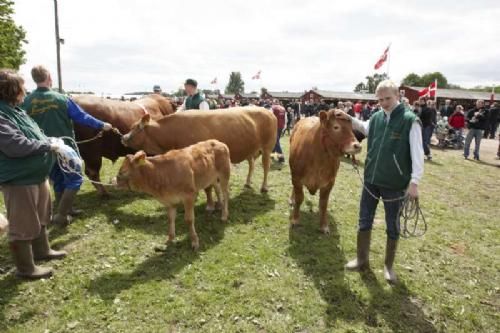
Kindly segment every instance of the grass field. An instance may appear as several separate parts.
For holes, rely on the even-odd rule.
[[[0,239],[0,332],[335,332],[500,332],[499,238],[500,207],[498,199],[500,188],[500,170],[494,166],[463,160],[458,151],[435,151],[434,162],[426,163],[425,176],[420,188],[422,206],[430,228],[424,237],[401,240],[395,267],[401,283],[394,287],[387,285],[382,274],[385,234],[382,206],[376,218],[371,254],[372,270],[362,274],[345,272],[343,266],[354,255],[360,184],[350,165],[343,161],[329,204],[330,236],[319,234],[318,197],[305,196],[311,200],[302,207],[302,227],[292,230],[288,228],[290,177],[288,166],[279,171],[275,164],[270,177],[270,193],[262,196],[258,191],[262,177],[260,162],[254,178],[254,191],[242,188],[248,165],[242,164],[233,168],[231,182],[230,221],[225,225],[220,222],[219,214],[205,215],[205,196],[200,194],[196,211],[196,226],[200,239],[200,251],[192,252],[181,209],[177,217],[177,240],[160,252],[167,235],[166,211],[159,203],[144,195],[122,191],[112,191],[112,198],[103,202],[87,182],[78,197],[78,206],[87,212],[65,230],[51,229],[54,248],[65,248],[70,254],[65,260],[51,263],[55,269],[54,277],[44,281],[24,282],[15,279],[5,236]],[[104,181],[114,176],[119,166],[106,163]]]

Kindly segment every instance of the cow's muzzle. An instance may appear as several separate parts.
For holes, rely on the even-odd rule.
[[[128,142],[130,138],[130,134],[125,134],[127,135],[123,135],[121,139],[121,143],[125,146],[127,146],[127,142]]]
[[[350,144],[347,148],[346,150],[345,148],[345,153],[352,155],[358,154],[361,152],[362,148],[361,144],[358,142],[357,142]]]

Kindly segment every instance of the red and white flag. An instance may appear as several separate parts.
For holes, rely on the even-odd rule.
[[[385,50],[384,52],[374,66],[374,69],[377,70],[384,64],[388,57],[389,50],[390,48],[390,44]]]
[[[260,69],[253,77],[252,75],[252,80],[259,79],[260,79],[261,71]]]
[[[419,97],[425,96],[433,98],[435,98],[437,90],[437,80],[436,80],[433,82],[427,87],[419,91],[418,96],[419,94]]]
[[[217,77],[216,77],[209,83],[213,84],[217,84]]]

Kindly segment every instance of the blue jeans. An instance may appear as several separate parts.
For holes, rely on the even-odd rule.
[[[283,130],[283,129],[278,128],[277,131],[277,140],[275,146],[273,150],[273,152],[275,152],[281,155],[283,155],[282,149],[280,143],[281,134]]]
[[[430,125],[432,126],[423,127],[422,131],[423,147],[425,156],[427,156],[431,155],[430,149],[430,145],[432,136],[434,130],[434,126]]]
[[[377,186],[366,182],[365,185],[368,189],[377,199],[370,195],[364,187],[361,197],[359,219],[359,231],[367,231],[372,229],[377,206],[380,198],[387,199],[395,199],[404,195],[405,191],[397,191]],[[403,200],[397,200],[399,201],[388,202],[384,202],[385,217],[386,225],[386,233],[388,238],[395,240],[399,240],[400,230],[400,218],[399,211]]]
[[[62,171],[57,163],[56,163],[52,169],[49,176],[51,181],[53,182],[54,191],[61,193],[66,189],[73,190],[79,190],[83,182],[83,178],[81,175],[81,169],[79,173],[66,173]]]
[[[464,157],[468,157],[469,155],[471,142],[474,137],[475,142],[474,157],[478,159],[479,159],[479,153],[481,140],[483,136],[483,130],[479,129],[469,129],[469,130],[465,139],[464,152]]]

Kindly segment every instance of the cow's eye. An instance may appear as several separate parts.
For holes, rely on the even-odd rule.
[[[336,131],[340,129],[340,126],[336,125],[332,127],[334,128],[333,129]]]

